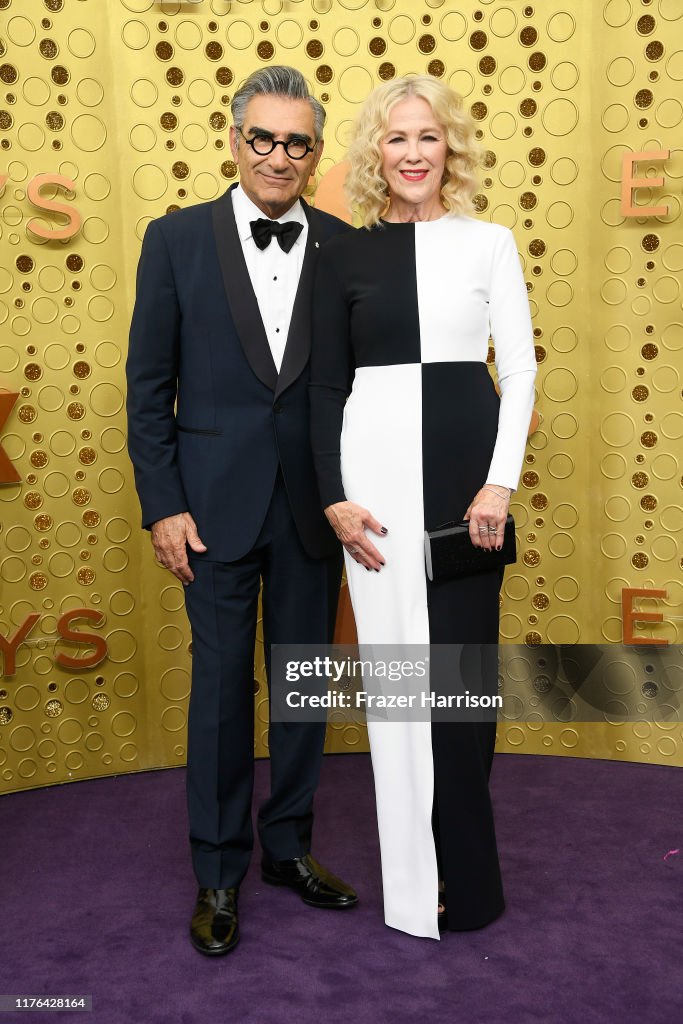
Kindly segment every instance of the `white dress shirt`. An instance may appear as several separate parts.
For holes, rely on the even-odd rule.
[[[236,223],[247,267],[276,368],[280,371],[305,251],[308,229],[308,222],[299,200],[286,213],[277,219],[278,223],[297,222],[302,224],[303,229],[289,253],[282,250],[276,237],[272,238],[270,244],[263,250],[258,248],[252,237],[250,222],[260,218],[270,219],[255,205],[238,185],[231,193]]]

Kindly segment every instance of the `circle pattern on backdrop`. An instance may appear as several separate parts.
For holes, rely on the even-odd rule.
[[[140,644],[136,647],[140,565],[148,587],[159,586],[152,630],[160,674],[167,680],[154,705],[170,764],[182,761],[190,653],[182,590],[153,565],[146,537],[139,535],[123,419],[127,275],[111,252],[132,251],[149,221],[179,207],[213,199],[239,174],[227,146],[230,100],[250,69],[275,61],[300,66],[328,111],[324,170],[341,160],[351,121],[373,85],[411,71],[426,71],[456,87],[475,116],[487,158],[475,216],[511,227],[523,258],[535,333],[538,405],[544,420],[529,440],[515,511],[521,548],[515,574],[505,575],[502,633],[531,652],[517,681],[539,675],[532,656],[535,643],[588,641],[592,607],[598,638],[620,643],[620,623],[613,613],[622,587],[666,579],[670,595],[677,594],[680,460],[683,416],[679,410],[683,249],[674,236],[681,209],[675,185],[683,176],[683,154],[675,134],[683,123],[683,49],[669,41],[681,14],[676,0],[659,0],[644,10],[632,0],[600,0],[601,61],[592,67],[576,63],[577,12],[558,0],[542,10],[486,1],[471,10],[430,0],[419,14],[409,0],[340,0],[336,21],[332,0],[262,0],[257,6],[208,0],[204,18],[173,1],[119,0],[106,27],[79,7],[80,24],[61,24],[59,0],[49,0],[50,31],[17,3],[9,5],[5,36],[13,51],[0,54],[0,143],[11,143],[0,225],[9,256],[0,268],[1,374],[12,375],[24,390],[1,444],[29,485],[0,489],[0,500],[16,502],[16,525],[4,532],[0,577],[32,596],[12,612],[15,625],[35,606],[55,618],[57,606],[103,608],[113,657],[62,691],[29,699],[30,684],[17,687],[6,785],[40,784],[67,771],[94,774],[141,763]],[[45,211],[29,214],[26,185],[61,148],[59,171],[77,183],[74,195],[45,187],[43,196],[76,203],[85,218],[80,232],[62,246],[26,233],[28,219],[55,228],[64,219]],[[661,218],[625,218],[620,209],[621,162],[635,132],[642,150],[670,148],[669,160],[638,165],[647,178],[665,173],[668,188],[635,191],[635,204],[667,203],[671,211]],[[591,594],[590,560],[578,556],[585,528],[572,501],[599,480],[604,599]],[[502,731],[501,748],[583,750],[574,730],[534,736],[527,707],[513,728]],[[585,89],[592,89],[599,110],[590,141],[597,146],[596,180],[587,181],[579,110]],[[126,54],[115,79],[124,101],[113,123],[105,64],[113,45]],[[581,244],[585,190],[590,186],[600,201],[589,250]],[[55,718],[69,753],[39,743],[40,725]],[[51,660],[36,648],[21,669],[51,680]],[[635,732],[613,747],[618,756],[647,757]],[[349,726],[334,731],[339,750],[362,743],[362,732]],[[596,466],[590,472],[582,453],[587,429],[596,445]],[[661,758],[681,757],[674,740],[653,747]],[[256,721],[267,722],[262,684]],[[589,293],[596,313],[590,326],[584,316]],[[129,220],[119,220],[121,194]],[[256,672],[263,685],[262,646]]]

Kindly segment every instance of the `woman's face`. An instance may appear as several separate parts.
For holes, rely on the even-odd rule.
[[[429,103],[421,97],[412,96],[395,104],[389,115],[388,129],[380,144],[382,159],[382,173],[388,185],[391,202],[411,205],[422,205],[438,199],[442,183],[448,149],[444,129],[437,122]]]

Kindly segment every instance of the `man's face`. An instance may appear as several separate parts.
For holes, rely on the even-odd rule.
[[[230,143],[232,154],[239,167],[241,186],[250,199],[272,220],[283,215],[301,195],[319,162],[323,147],[322,140],[315,146],[314,113],[309,101],[269,95],[256,95],[247,104],[241,135],[233,125],[230,129]],[[278,144],[268,155],[258,155],[246,141],[257,135],[270,137],[276,141],[304,140],[315,149],[300,159],[293,159],[287,155],[283,146]]]

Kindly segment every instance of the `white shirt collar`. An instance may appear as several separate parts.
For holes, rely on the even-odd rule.
[[[251,238],[251,231],[250,222],[260,218],[267,218],[265,214],[254,204],[241,187],[237,185],[231,192],[234,213],[239,236],[243,240]],[[276,219],[278,223],[286,223],[292,221],[300,223],[305,227],[307,223],[305,214],[302,208],[301,200],[297,200],[288,211]],[[302,242],[302,234],[295,241],[296,246]]]

